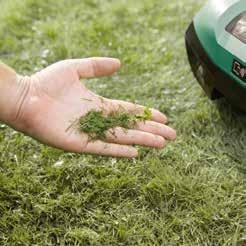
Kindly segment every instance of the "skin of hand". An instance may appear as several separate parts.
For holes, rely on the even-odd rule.
[[[78,119],[91,110],[103,110],[109,113],[123,108],[128,112],[143,112],[144,107],[135,104],[122,101],[103,98],[95,94],[86,87],[80,80],[81,79],[113,75],[120,67],[120,60],[112,58],[86,58],[84,59],[75,59],[60,61],[31,76],[21,76],[17,74],[10,68],[2,64],[0,66],[0,120],[13,128],[30,136],[45,144],[68,151],[80,153],[87,153],[110,156],[134,158],[138,155],[137,149],[131,145],[139,145],[156,148],[163,148],[167,140],[174,140],[176,137],[176,131],[165,125],[167,121],[166,115],[152,108],[152,120],[137,123],[134,129],[125,130],[119,127],[110,130],[106,135],[106,141],[97,140],[95,141],[90,140],[88,136],[75,130],[68,130],[72,121]]]

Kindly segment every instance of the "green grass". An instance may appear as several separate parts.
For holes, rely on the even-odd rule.
[[[106,140],[106,132],[117,127],[121,127],[125,129],[129,129],[134,127],[137,122],[143,122],[149,120],[151,120],[152,116],[151,110],[145,107],[143,115],[136,112],[128,113],[122,108],[121,110],[107,114],[102,111],[90,111],[79,119],[72,123],[69,129],[71,127],[80,132],[88,134],[89,138],[93,140],[101,139],[102,140]],[[114,131],[110,131],[114,135]]]
[[[210,102],[204,95],[192,76],[186,57],[184,45],[184,33],[193,16],[204,2],[203,0],[104,0],[76,0],[72,1],[38,0],[0,0],[1,13],[0,18],[0,58],[20,72],[29,74],[61,59],[94,56],[109,56],[118,57],[122,60],[123,66],[120,72],[112,78],[95,79],[85,82],[89,87],[103,96],[132,101],[151,107],[158,108],[169,116],[171,125],[177,129],[178,137],[177,141],[168,145],[166,149],[159,151],[142,149],[140,157],[134,160],[128,160],[67,153],[42,145],[33,140],[2,125],[0,127],[0,245],[177,245],[246,245],[246,116],[237,112],[223,101],[216,103]]]

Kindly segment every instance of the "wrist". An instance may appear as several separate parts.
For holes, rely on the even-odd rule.
[[[21,76],[16,73],[13,69],[5,65],[0,63],[0,121],[9,125],[15,128],[18,128],[18,120],[20,117],[22,107],[29,90],[30,84],[30,78]]]

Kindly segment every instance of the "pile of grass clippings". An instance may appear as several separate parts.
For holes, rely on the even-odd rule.
[[[150,120],[152,116],[151,112],[149,108],[145,108],[142,114],[132,114],[125,112],[119,111],[113,112],[107,115],[105,115],[103,111],[92,111],[88,112],[85,116],[82,116],[79,120],[79,131],[89,134],[87,135],[92,139],[101,139],[101,140],[105,139],[107,130],[117,127],[121,127],[127,129],[133,128],[136,123],[139,122],[143,121]]]

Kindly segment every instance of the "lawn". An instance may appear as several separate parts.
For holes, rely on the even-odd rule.
[[[246,245],[246,116],[229,106],[224,100],[210,103],[193,77],[187,61],[184,45],[184,33],[192,18],[205,1],[201,0],[75,0],[71,1],[61,0],[0,0],[0,59],[21,73],[30,74],[60,59],[96,56],[109,56],[121,58],[123,66],[121,71],[111,78],[96,79],[85,81],[88,87],[103,96],[131,101],[157,108],[168,115],[171,126],[177,129],[178,139],[160,151],[141,148],[139,157],[133,160],[119,159],[67,153],[43,145],[1,124],[0,129],[0,245],[153,245]]]

